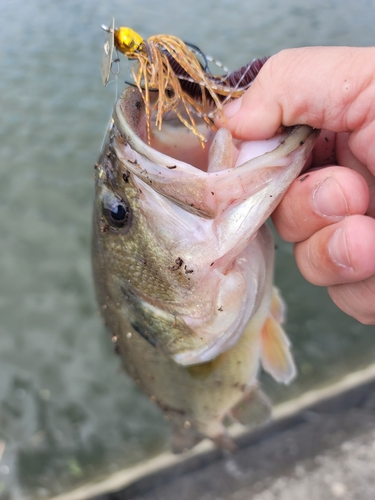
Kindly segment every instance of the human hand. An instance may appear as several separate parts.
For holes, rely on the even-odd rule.
[[[295,243],[295,256],[299,269],[306,279],[314,284],[328,287],[329,294],[338,307],[365,324],[375,324],[375,60],[375,48],[317,47],[286,50],[269,59],[250,88],[241,99],[233,101],[225,107],[226,126],[236,138],[250,140],[263,139],[273,136],[281,125],[307,124],[323,130],[313,152],[310,169],[302,174],[292,185],[273,215],[274,224],[282,238]]]

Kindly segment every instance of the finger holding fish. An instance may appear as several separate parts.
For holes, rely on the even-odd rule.
[[[275,226],[282,237],[288,241],[296,242],[294,249],[297,264],[304,277],[314,284],[328,287],[328,292],[335,304],[349,315],[366,324],[373,324],[375,320],[374,310],[375,294],[375,269],[373,255],[375,243],[375,220],[367,215],[373,211],[370,200],[372,176],[367,174],[367,181],[355,170],[349,168],[333,166],[311,170],[301,175],[291,186],[272,216]]]
[[[358,282],[366,279],[375,274],[375,261],[373,257],[375,245],[375,220],[367,216],[353,215],[317,231],[309,238],[295,245],[294,251],[297,264],[304,277],[315,285],[324,286]],[[366,238],[361,237],[366,233]]]
[[[356,215],[347,218],[339,223],[321,230],[305,241],[295,245],[295,254],[298,266],[306,279],[320,286],[327,286],[329,295],[335,304],[344,312],[364,324],[370,325],[375,323],[375,268],[374,264],[375,226],[375,220],[369,217]]]
[[[304,123],[316,128],[331,130],[337,133],[356,131],[351,140],[351,149],[358,159],[371,168],[375,165],[375,151],[371,146],[373,141],[375,109],[373,103],[375,47],[307,47],[283,50],[268,60],[262,68],[253,84],[239,100],[233,101],[224,109],[225,125],[235,137],[242,139],[265,139],[272,136],[281,124],[287,126]]]
[[[305,240],[324,227],[334,224],[346,217],[352,215],[365,215],[369,202],[369,191],[367,183],[360,174],[351,169],[332,165],[316,170],[309,170],[305,172],[296,180],[292,184],[276,209],[272,216],[275,227],[283,239],[290,242],[299,242]]]
[[[371,325],[375,324],[375,311],[374,307],[375,299],[375,277],[374,275],[366,279],[353,283],[347,283],[331,286],[328,287],[328,293],[335,304],[347,314],[353,317],[365,325]]]

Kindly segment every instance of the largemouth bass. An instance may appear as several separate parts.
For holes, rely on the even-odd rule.
[[[260,365],[279,382],[289,383],[295,374],[289,342],[281,326],[285,308],[273,284],[274,242],[265,222],[304,165],[319,133],[307,126],[294,127],[268,141],[250,142],[235,141],[224,127],[216,133],[201,124],[207,143],[204,149],[195,136],[175,118],[164,117],[162,131],[152,129],[149,145],[144,104],[138,89],[131,87],[125,90],[115,107],[112,125],[97,165],[93,241],[93,266],[97,295],[103,317],[127,372],[141,389],[158,404],[175,427],[174,450],[181,451],[207,436],[224,447],[232,447],[223,423],[228,416],[247,424],[264,414],[268,402],[257,392],[257,377]]]

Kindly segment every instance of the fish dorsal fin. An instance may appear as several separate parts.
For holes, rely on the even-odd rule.
[[[269,373],[276,381],[287,384],[295,377],[296,371],[295,365],[290,350],[290,342],[280,324],[283,319],[285,306],[277,290],[273,289],[271,302],[270,313],[263,326],[261,334],[262,351],[261,358],[263,369]]]

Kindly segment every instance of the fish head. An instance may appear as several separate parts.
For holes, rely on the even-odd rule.
[[[105,318],[111,329],[116,320],[114,310],[125,318],[135,331],[179,364],[188,365],[210,361],[234,345],[240,337],[251,317],[257,312],[265,293],[272,293],[273,243],[259,230],[303,167],[318,135],[317,131],[305,125],[291,128],[267,141],[250,142],[234,140],[227,129],[222,128],[216,134],[203,123],[197,125],[207,137],[204,149],[197,139],[173,114],[164,118],[162,130],[151,129],[151,144],[147,143],[147,127],[144,103],[138,89],[131,87],[125,90],[115,107],[113,122],[97,166],[93,247],[94,274],[101,308],[112,310]]]

